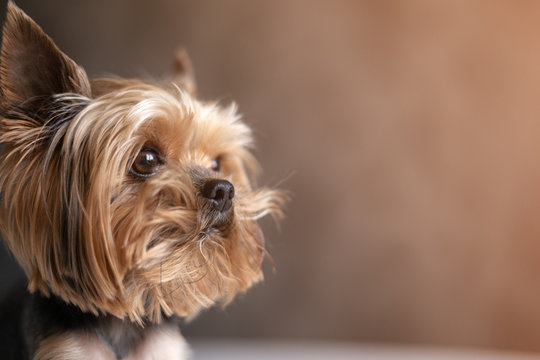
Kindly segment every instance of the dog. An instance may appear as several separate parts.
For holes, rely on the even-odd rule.
[[[239,117],[236,106],[198,100],[191,64],[183,51],[176,58],[176,74],[167,82],[110,77],[90,80],[82,67],[65,55],[34,21],[13,3],[8,2],[0,58],[0,141],[3,145],[0,156],[0,230],[6,244],[26,274],[28,281],[24,288],[6,299],[2,308],[2,359],[186,359],[188,347],[179,330],[179,319],[192,318],[200,311],[213,305],[229,303],[235,296],[263,278],[261,264],[266,254],[263,235],[256,221],[266,215],[281,216],[285,198],[279,190],[256,186],[255,181],[259,168],[251,150],[253,142],[251,130]]]

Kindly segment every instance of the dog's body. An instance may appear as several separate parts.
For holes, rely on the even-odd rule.
[[[234,105],[222,109],[218,104],[200,102],[195,97],[195,87],[185,55],[178,56],[175,82],[163,85],[151,82],[116,78],[89,80],[84,70],[67,57],[31,19],[10,2],[3,34],[0,62],[0,142],[4,144],[0,157],[0,229],[7,244],[27,275],[29,292],[16,292],[3,307],[2,336],[3,359],[184,359],[188,349],[178,329],[178,318],[195,316],[198,311],[217,303],[224,304],[262,278],[261,263],[265,253],[263,236],[255,220],[267,214],[279,214],[281,195],[272,189],[253,189],[253,174],[258,166],[250,153],[251,131],[239,119]]]
[[[99,316],[83,312],[78,307],[69,304],[55,296],[45,297],[40,294],[30,294],[24,287],[14,289],[11,295],[5,298],[0,309],[0,352],[2,359],[101,359],[105,360],[120,359],[185,359],[189,353],[187,345],[179,332],[179,317],[166,317],[158,324],[147,324],[143,327],[131,322],[121,320],[113,316],[103,315]]]

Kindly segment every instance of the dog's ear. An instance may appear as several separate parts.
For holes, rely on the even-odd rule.
[[[174,67],[173,82],[181,88],[186,91],[194,97],[198,96],[197,95],[197,89],[195,79],[195,74],[191,62],[187,53],[185,49],[181,49],[176,52],[174,60]]]
[[[10,0],[7,5],[7,15],[3,29],[3,33],[0,58],[0,104],[3,116],[14,112],[35,118],[39,118],[40,114],[52,100],[52,96],[63,93],[74,93],[90,97],[90,85],[86,72],[72,60],[58,49],[50,37],[46,35],[36,23]]]

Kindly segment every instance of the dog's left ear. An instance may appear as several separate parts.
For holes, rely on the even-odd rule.
[[[181,49],[176,52],[174,60],[174,67],[173,82],[194,97],[198,96],[197,95],[197,89],[195,79],[195,74],[191,62],[187,53],[185,49]]]
[[[0,58],[0,104],[3,115],[15,111],[36,118],[51,101],[53,95],[64,93],[75,93],[89,97],[91,93],[89,81],[85,71],[61,51],[36,23],[10,0],[7,6],[7,17],[4,25]]]

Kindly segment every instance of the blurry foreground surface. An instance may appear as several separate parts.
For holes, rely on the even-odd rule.
[[[199,340],[191,344],[193,360],[274,360],[278,359],[297,360],[324,360],[328,359],[337,360],[472,360],[540,360],[540,355],[511,352],[479,351],[474,350],[454,349],[393,346],[356,345],[343,343],[307,342],[283,342],[261,341],[252,342],[234,341]]]
[[[271,221],[264,221],[269,250],[276,263],[277,272],[266,269],[266,281],[239,298],[225,311],[217,309],[206,312],[182,329],[189,336],[333,339],[468,346],[540,351],[540,1],[321,1],[299,0],[255,1],[184,1],[100,0],[81,2],[66,0],[17,0],[17,4],[27,11],[57,42],[60,48],[85,67],[89,74],[113,73],[125,76],[165,76],[171,67],[173,50],[184,45],[193,59],[203,99],[235,100],[248,123],[255,127],[256,151],[264,169],[263,184],[280,184],[294,194],[279,234]],[[2,269],[4,285],[10,284],[11,272]]]

